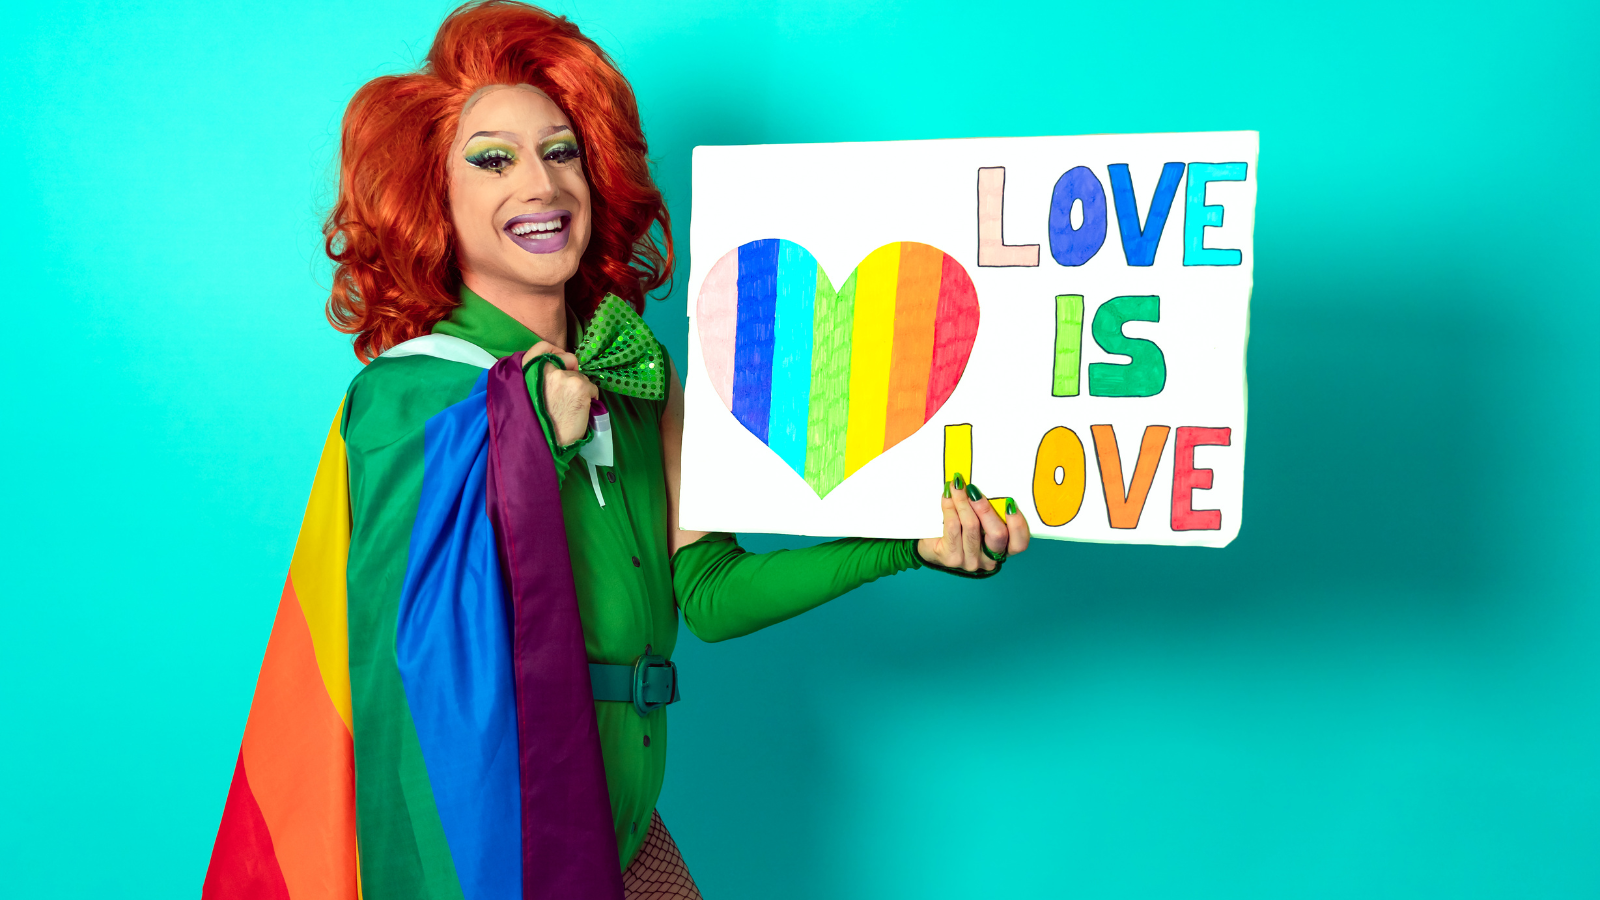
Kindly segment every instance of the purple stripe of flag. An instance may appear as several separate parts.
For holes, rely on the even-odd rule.
[[[487,497],[512,603],[512,656],[520,756],[523,889],[524,900],[622,900],[623,887],[595,716],[593,696],[555,468],[515,354],[499,361],[488,373],[488,401],[490,448]]]

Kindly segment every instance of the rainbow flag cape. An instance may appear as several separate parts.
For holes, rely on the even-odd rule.
[[[434,366],[421,381],[453,395],[426,419],[413,468],[421,472],[393,628],[393,652],[378,655],[381,672],[362,671],[362,683],[399,676],[404,708],[361,714],[362,692],[352,693],[351,622],[349,571],[352,565],[351,466],[342,431],[356,388],[354,383],[327,438],[262,666],[202,896],[252,900],[341,900],[372,896],[488,900],[552,897],[617,900],[623,892],[554,465],[514,356],[497,362],[467,342],[431,334],[376,360],[361,377],[402,379],[420,365]]]

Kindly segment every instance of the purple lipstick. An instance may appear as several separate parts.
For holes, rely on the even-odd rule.
[[[565,210],[554,210],[548,212],[520,215],[509,220],[502,229],[521,248],[533,253],[554,253],[566,248],[570,227],[571,213]]]

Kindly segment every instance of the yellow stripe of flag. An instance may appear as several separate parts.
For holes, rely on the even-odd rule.
[[[858,265],[851,350],[850,388],[845,455],[846,478],[881,453],[884,446],[894,331],[895,306],[901,244],[893,243],[874,250]]]
[[[342,404],[326,440],[290,567],[290,577],[312,640],[317,665],[330,700],[348,729],[353,725],[349,668],[346,571],[351,531],[346,450],[339,429],[342,413]]]

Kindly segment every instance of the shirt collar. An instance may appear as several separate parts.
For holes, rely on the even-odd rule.
[[[433,332],[460,338],[471,342],[498,358],[527,350],[541,340],[540,336],[463,284],[459,291],[460,303],[448,318],[434,325]],[[582,325],[568,308],[567,313],[569,334],[573,347],[582,339]]]

